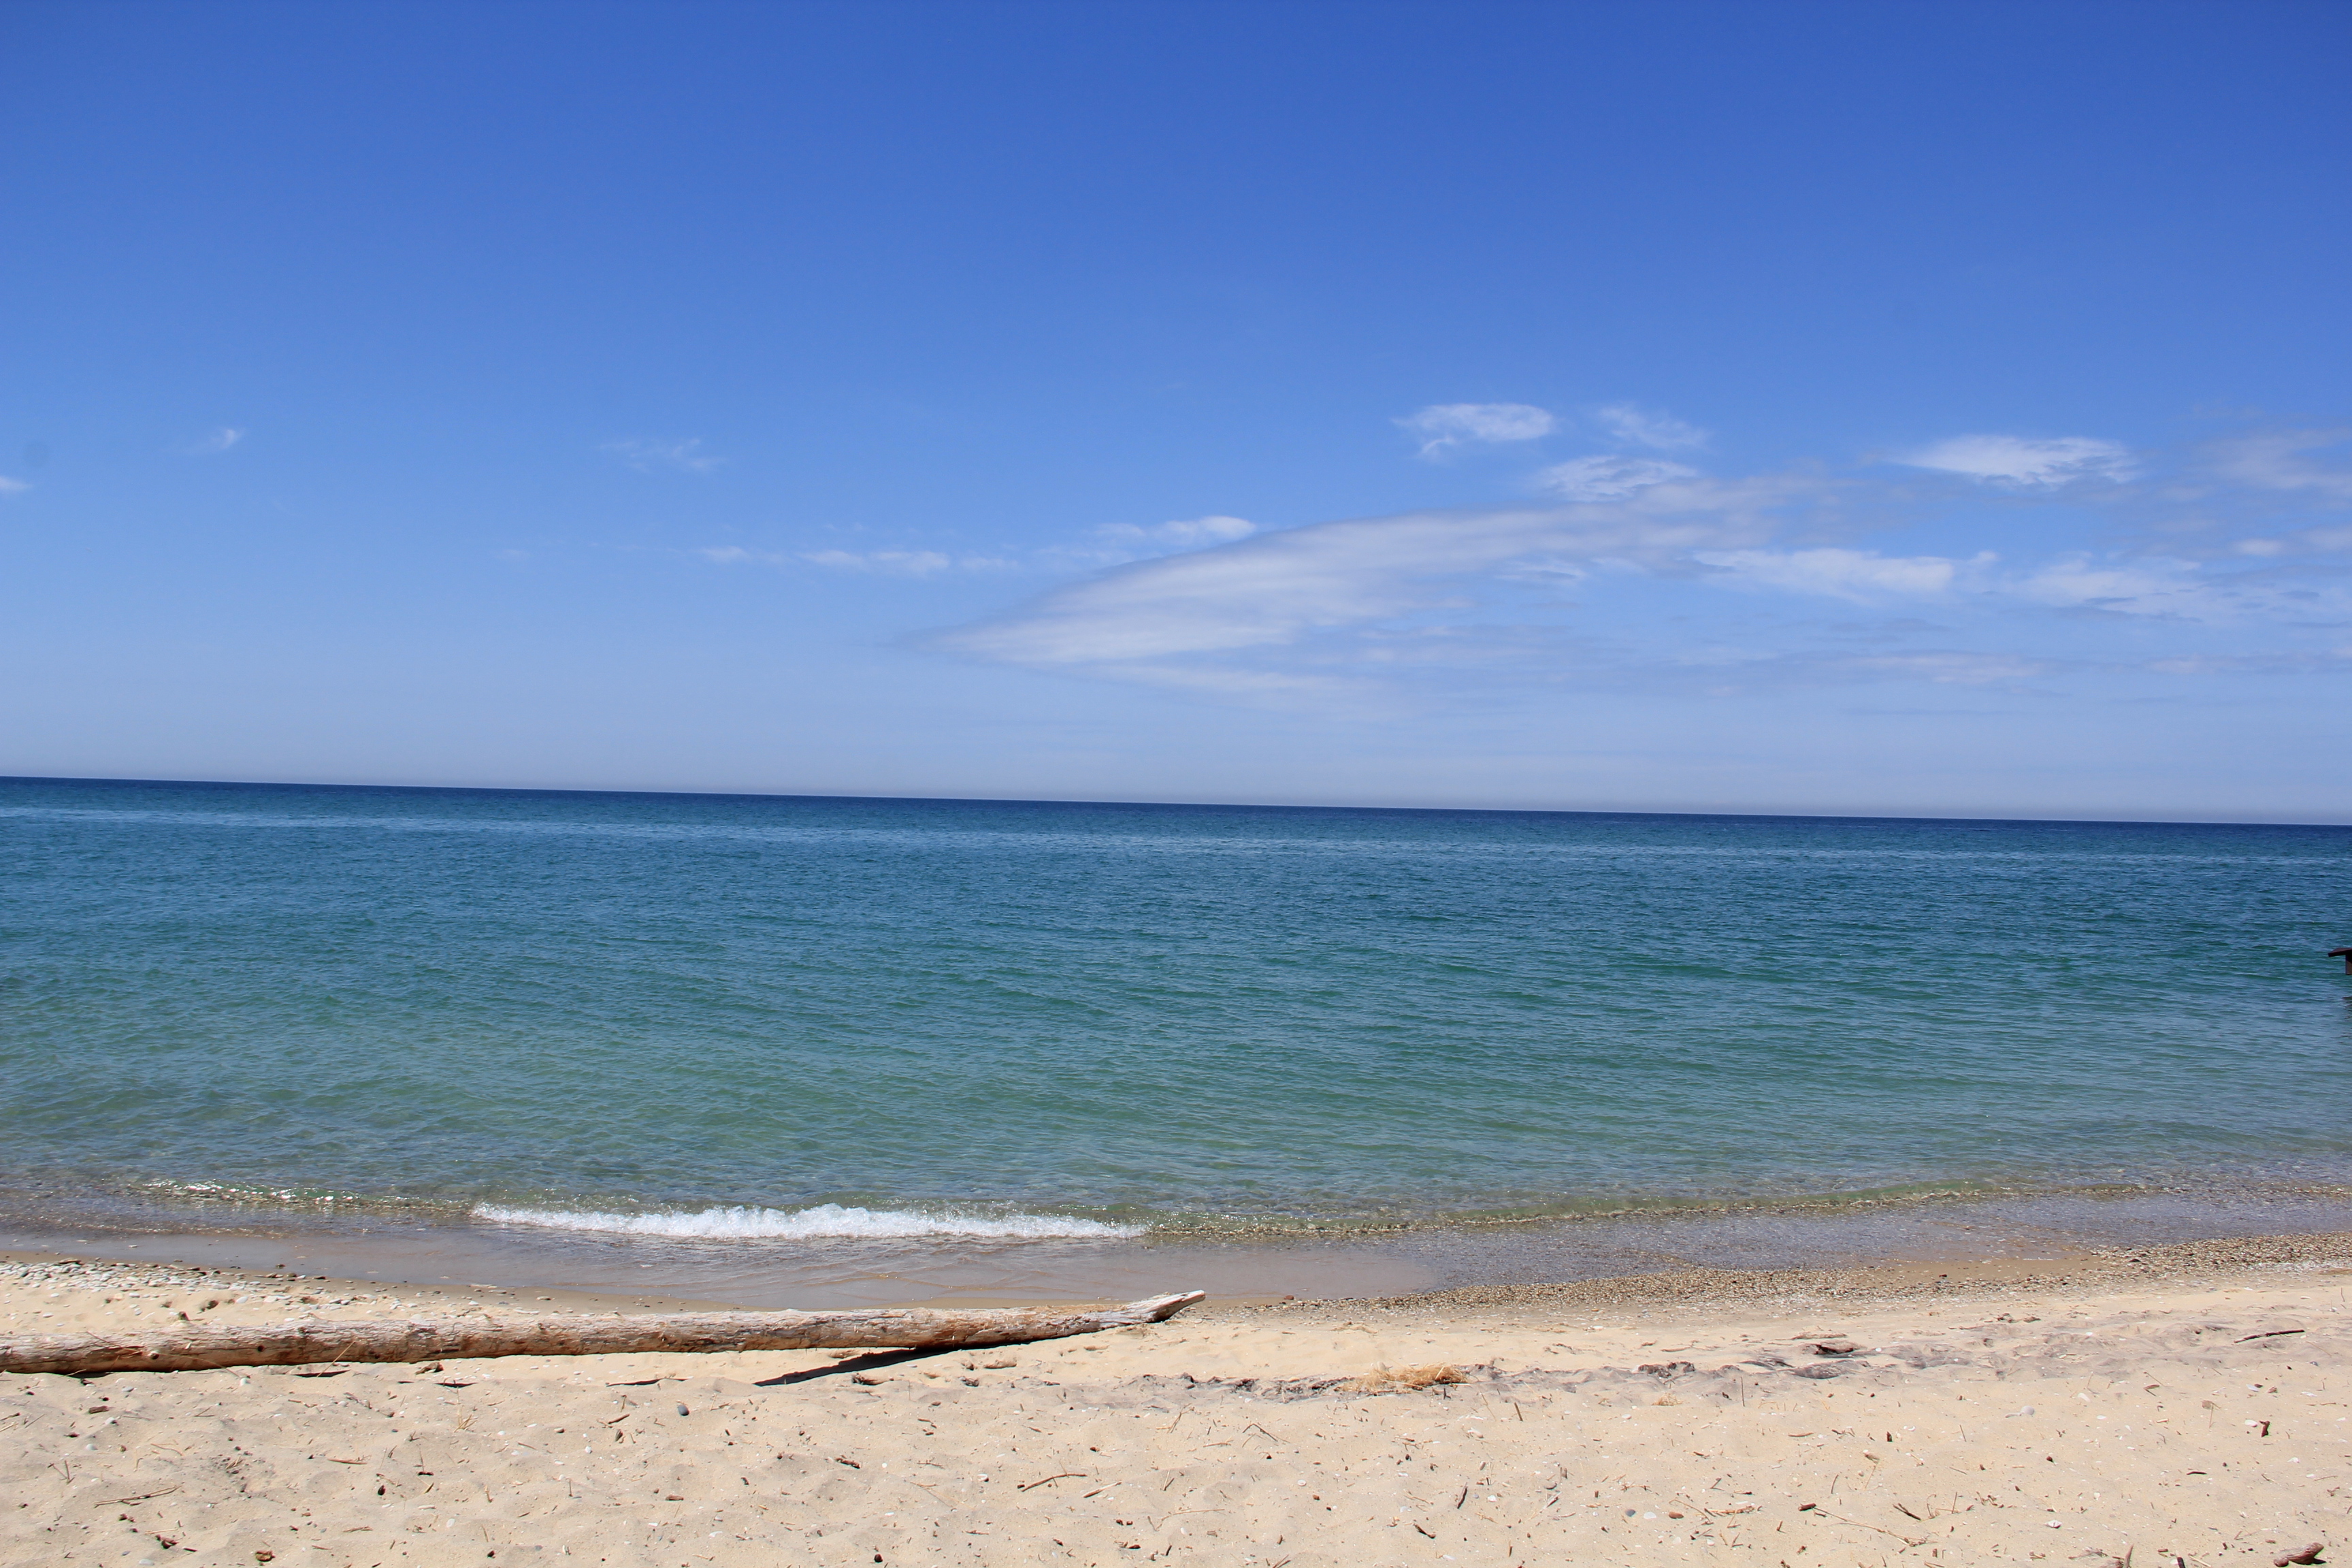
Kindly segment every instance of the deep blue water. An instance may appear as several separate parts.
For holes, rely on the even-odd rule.
[[[656,1228],[781,1233],[919,1227],[940,1215],[1075,1216],[1150,1226],[1576,1211],[1637,1199],[1851,1193],[1891,1188],[2341,1180],[2352,1168],[2352,992],[2324,950],[2352,941],[2352,828],[1250,808],[20,781],[0,784],[0,1185],[24,1201],[234,1193],[249,1204],[623,1215]]]

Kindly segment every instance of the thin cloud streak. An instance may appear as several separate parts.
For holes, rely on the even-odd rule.
[[[1858,603],[1878,603],[1895,597],[1940,595],[1951,592],[1966,574],[1979,574],[1998,558],[1988,551],[1967,562],[1945,557],[1885,557],[1872,552],[1838,548],[1790,551],[1697,552],[1693,559],[1714,571],[1706,580],[1731,585],[1777,590],[1843,599]]]
[[[1167,521],[1157,525],[1107,524],[1097,527],[1086,540],[1074,543],[1047,546],[1031,552],[1030,561],[1044,571],[1089,572],[1245,539],[1258,532],[1256,524],[1237,517],[1213,514],[1196,519]]]
[[[2266,432],[2219,443],[2210,451],[2213,471],[2232,480],[2267,489],[2297,492],[2328,500],[2352,503],[2352,470],[2326,468],[2310,460],[2305,454],[2342,447],[2352,440],[2352,428]]]
[[[1657,563],[1693,549],[1759,543],[1770,535],[1775,512],[1815,496],[1818,481],[1764,479],[1733,482],[1693,479],[1656,483],[1617,504],[1436,510],[1313,525],[1126,568],[1056,592],[1008,618],[941,635],[937,646],[992,660],[1040,667],[1104,665],[1285,646],[1318,631],[1354,626],[1444,605],[1458,580],[1486,575],[1534,557]]]
[[[182,455],[198,457],[217,455],[227,451],[241,442],[247,432],[237,428],[222,426],[205,436],[181,444],[176,449]]]
[[[1552,432],[1558,422],[1549,411],[1530,405],[1499,403],[1429,405],[1394,423],[1423,440],[1417,455],[1428,459],[1442,457],[1455,447],[1470,444],[1498,444],[1537,439]]]
[[[1646,410],[1631,404],[1619,404],[1597,409],[1593,416],[1611,437],[1622,443],[1664,450],[1703,447],[1710,438],[1709,432],[1660,412]]]
[[[886,550],[859,552],[834,549],[811,552],[768,552],[730,545],[698,548],[690,552],[718,565],[756,564],[776,566],[804,564],[856,573],[911,577],[928,577],[951,571],[1000,571],[1014,568],[1017,563],[1000,557],[959,555],[927,550]]]
[[[1580,458],[1539,470],[1533,478],[1532,489],[1570,501],[1592,502],[1619,500],[1650,486],[1698,477],[1698,470],[1684,465],[1657,459],[1611,455]]]
[[[1106,524],[1095,531],[1106,539],[1134,541],[1140,544],[1167,546],[1182,549],[1225,543],[1249,537],[1257,531],[1255,524],[1236,517],[1212,515],[1192,520],[1170,521],[1148,527],[1127,524]]]
[[[700,547],[691,552],[715,564],[814,565],[828,569],[921,577],[953,571],[1001,572],[1032,570],[1065,574],[1074,572],[1089,572],[1249,538],[1257,531],[1255,523],[1235,517],[1213,514],[1196,519],[1172,521],[1154,525],[1112,524],[1098,526],[1085,541],[1009,554],[951,554],[941,550],[908,548],[860,552],[836,548],[803,552],[759,551],[738,545]]]
[[[2128,448],[2112,441],[2079,437],[2043,439],[1981,434],[1949,437],[1896,460],[1908,466],[1960,475],[1981,481],[2021,487],[2051,487],[2084,479],[2119,481],[2134,477],[2137,471]]]
[[[950,570],[999,571],[1011,569],[1015,563],[1003,558],[984,556],[951,556],[937,551],[888,550],[859,552],[835,549],[801,553],[797,559],[817,565],[843,570],[911,576],[932,576]]]
[[[700,475],[710,473],[724,463],[724,458],[702,450],[703,442],[700,437],[686,438],[628,438],[604,442],[603,448],[641,473],[663,469]]]

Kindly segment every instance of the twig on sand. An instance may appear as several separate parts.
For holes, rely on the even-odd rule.
[[[1914,1539],[1885,1527],[1849,1518],[1823,1508],[1817,1510],[1824,1517],[1837,1520],[1842,1522],[1887,1534],[1904,1542],[1908,1546],[1915,1547],[1924,1543],[1927,1538]]]

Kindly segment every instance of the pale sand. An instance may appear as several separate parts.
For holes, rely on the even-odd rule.
[[[1204,1312],[1159,1327],[987,1352],[840,1360],[817,1352],[451,1362],[442,1370],[399,1366],[0,1378],[0,1562],[337,1564],[582,1562],[656,1565],[1192,1562],[1296,1567],[1434,1563],[1878,1564],[1907,1561],[2264,1564],[2315,1542],[2352,1542],[2345,1450],[2352,1436],[2352,1236],[2163,1247],[2089,1263],[1681,1278]],[[581,1305],[525,1293],[398,1290],[121,1264],[0,1263],[0,1327],[47,1331],[191,1318],[253,1321]],[[1444,1364],[1467,1381],[1404,1393],[1359,1393],[1329,1382]],[[1806,1345],[1836,1334],[1861,1353],[1823,1358]]]

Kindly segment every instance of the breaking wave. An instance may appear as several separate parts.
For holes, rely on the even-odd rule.
[[[783,1239],[845,1237],[878,1238],[947,1237],[1035,1239],[1131,1237],[1143,1234],[1143,1228],[1071,1217],[1015,1213],[992,1216],[867,1209],[828,1204],[795,1210],[745,1206],[718,1206],[689,1213],[628,1214],[477,1205],[472,1212],[477,1219],[588,1232],[686,1238]]]

